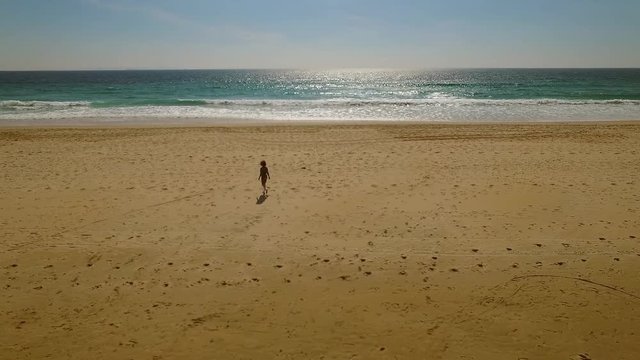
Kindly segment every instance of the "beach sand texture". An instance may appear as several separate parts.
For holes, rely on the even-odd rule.
[[[594,123],[586,124],[440,125],[364,125],[232,126],[180,128],[1,128],[0,137],[0,358],[11,359],[639,359],[640,348],[640,123]],[[265,158],[271,174],[269,197],[259,205],[258,162]]]

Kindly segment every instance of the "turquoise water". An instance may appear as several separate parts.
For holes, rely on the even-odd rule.
[[[617,120],[640,119],[640,69],[470,69],[466,70],[404,71],[352,71],[239,70],[121,71],[21,72],[0,72],[0,118],[2,122],[75,119],[79,122],[142,119],[184,119],[195,118],[209,120],[396,120],[441,121],[524,121],[565,120]]]

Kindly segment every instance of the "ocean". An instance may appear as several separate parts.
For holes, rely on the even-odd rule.
[[[309,71],[299,70],[168,70],[0,72],[0,122],[4,124],[45,123],[95,123],[119,121],[188,122],[196,118],[202,121],[339,120],[373,120],[447,122],[572,121],[607,120],[640,120],[640,69],[445,69],[425,71],[356,70]]]

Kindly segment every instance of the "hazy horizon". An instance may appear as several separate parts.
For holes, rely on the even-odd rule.
[[[376,69],[405,70],[504,68],[640,68],[640,26],[635,16],[640,12],[640,1],[618,0],[605,2],[569,0],[561,2],[547,0],[525,3],[502,0],[461,0],[453,2],[408,0],[399,2],[380,0],[273,1],[263,2],[256,0],[221,1],[188,0],[177,3],[167,0],[63,0],[42,3],[36,0],[0,1],[0,71],[37,70],[187,70],[230,69],[283,69],[287,70]]]
[[[392,68],[360,67],[324,68],[320,67],[314,68],[309,67],[307,68],[300,67],[296,68],[274,67],[270,68],[265,67],[261,68],[232,67],[224,68],[130,68],[97,68],[43,69],[9,70],[0,69],[0,72],[62,72],[85,71],[228,71],[299,71],[338,72],[342,71],[355,72],[392,72],[396,71],[403,72],[416,72],[435,71],[458,70],[543,70],[578,70],[635,69],[640,69],[640,66],[600,67],[553,67],[458,67]]]

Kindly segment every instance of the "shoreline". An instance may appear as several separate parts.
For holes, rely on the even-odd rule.
[[[456,121],[446,120],[440,121],[426,120],[422,121],[416,120],[267,120],[245,119],[224,119],[196,118],[167,120],[162,118],[150,117],[143,120],[125,120],[106,118],[86,119],[78,121],[55,121],[49,122],[37,120],[17,121],[0,121],[0,129],[21,128],[169,128],[228,127],[315,126],[444,126],[503,125],[507,126],[530,125],[572,125],[615,124],[636,124],[640,123],[640,118],[632,120],[627,119],[621,120],[610,119],[600,120],[534,120],[528,121],[524,120],[518,121]]]

